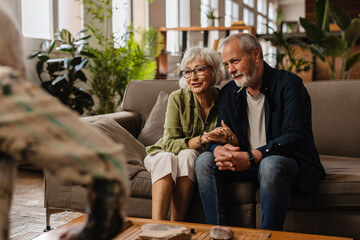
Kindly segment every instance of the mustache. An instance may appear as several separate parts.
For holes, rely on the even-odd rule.
[[[236,72],[231,74],[231,76],[234,80],[237,76],[241,75],[243,75],[245,74],[239,71]]]

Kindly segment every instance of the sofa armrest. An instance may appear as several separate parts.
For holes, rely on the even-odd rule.
[[[122,111],[118,112],[92,116],[82,117],[81,119],[85,121],[86,122],[93,120],[95,118],[104,117],[108,117],[112,118],[123,127],[136,138],[137,138],[141,130],[143,125],[141,116],[139,113],[127,111]]]

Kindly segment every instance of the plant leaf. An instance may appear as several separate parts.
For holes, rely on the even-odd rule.
[[[351,22],[348,27],[343,33],[343,38],[346,41],[348,49],[350,49],[354,46],[355,42],[359,39],[360,35],[360,19],[358,18],[353,18]]]
[[[72,37],[71,33],[67,30],[66,29],[62,29],[60,33],[60,35],[61,39],[62,39],[67,43],[71,43],[72,41]]]
[[[82,33],[84,33],[88,31],[88,30],[89,29],[85,28],[80,30],[74,35],[77,36],[78,36]]]
[[[40,49],[43,51],[47,51],[48,50],[50,45],[48,40],[43,41],[40,45]]]
[[[330,10],[332,14],[334,20],[341,30],[343,30],[343,31],[347,29],[351,21],[351,18],[347,12],[342,8],[334,2],[331,2],[330,5]]]
[[[43,66],[45,62],[46,61],[38,61],[36,65],[36,71],[39,78],[42,83],[43,81],[41,75],[41,74],[43,71]]]
[[[87,81],[87,78],[83,71],[80,70],[76,72],[75,75],[75,79],[79,79],[80,81],[85,82]]]
[[[52,51],[55,46],[57,40],[55,39],[53,39],[50,44],[49,51],[48,49],[48,54],[52,52]]]
[[[315,16],[318,22],[318,23],[322,24],[324,20],[325,11],[325,7],[326,3],[327,0],[317,0],[315,4],[314,11],[315,9]]]
[[[59,58],[57,59],[51,59],[47,60],[47,63],[59,62],[63,62],[68,58]]]
[[[75,66],[75,71],[78,71],[85,67],[88,62],[88,59],[84,58],[83,58],[82,62],[79,64]]]
[[[74,47],[72,46],[74,45],[68,44],[61,44],[60,46],[55,49],[58,50],[59,50],[63,52],[67,52],[72,51]]]
[[[83,44],[79,45],[79,46],[76,51],[76,55],[74,56],[78,57],[84,47],[84,45]]]
[[[42,52],[39,51],[37,51],[31,54],[32,55],[27,56],[27,59],[31,59],[37,57],[39,53],[40,54]]]
[[[329,34],[323,38],[321,45],[328,56],[339,57],[343,55],[347,48],[346,47],[346,42],[339,37],[331,34]]]
[[[70,69],[71,65],[72,58],[65,58],[64,61],[64,66],[66,69]]]
[[[40,60],[45,62],[45,61],[49,60],[50,57],[47,55],[42,54],[38,54],[38,59],[40,59]]]
[[[329,2],[330,1],[326,0],[324,8],[323,19],[322,23],[321,21],[322,26],[322,30],[323,30],[328,32],[329,30]]]
[[[55,78],[52,82],[52,85],[56,85],[56,84],[64,79],[68,76],[67,72],[66,74],[60,75]]]
[[[323,47],[322,49],[319,45],[315,44],[311,44],[310,47],[311,52],[316,56],[322,60],[324,63],[325,59],[325,53],[323,49]]]
[[[90,38],[92,36],[89,34],[84,36],[80,38],[78,39],[80,40],[85,40]]]
[[[354,54],[349,58],[348,59],[345,63],[345,71],[349,71],[356,63],[360,61],[360,52],[358,52]]]
[[[80,53],[80,55],[81,55],[88,57],[93,58],[96,56],[94,54],[87,51],[82,50]]]
[[[304,18],[300,18],[300,22],[304,29],[305,29],[307,38],[311,41],[315,43],[319,43],[324,36],[325,35],[324,31],[313,22]]]

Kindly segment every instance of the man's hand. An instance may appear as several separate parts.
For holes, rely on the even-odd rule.
[[[250,164],[247,152],[242,151],[241,152],[239,147],[236,147],[230,144],[226,144],[225,146],[219,146],[215,148],[214,152],[215,160],[216,164],[221,171],[227,170],[234,171],[243,171],[249,168]]]

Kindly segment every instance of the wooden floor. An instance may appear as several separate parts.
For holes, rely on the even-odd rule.
[[[21,169],[19,169],[15,185],[15,187],[10,214],[10,240],[30,240],[42,234],[46,224],[46,217],[44,205],[44,189],[43,176],[41,171]],[[82,215],[79,213],[67,212],[64,212],[51,215],[51,227],[56,228]]]

